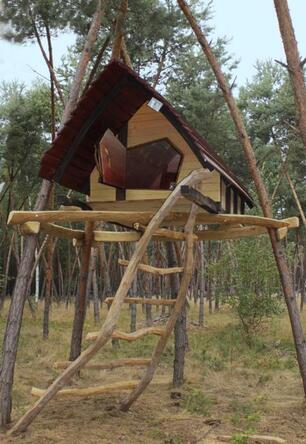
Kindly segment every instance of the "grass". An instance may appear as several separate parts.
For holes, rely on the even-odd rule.
[[[251,348],[246,342],[235,318],[225,309],[206,317],[206,327],[200,328],[193,323],[197,318],[197,309],[192,306],[189,315],[189,351],[186,357],[185,384],[178,389],[171,388],[172,366],[174,353],[172,341],[169,341],[156,377],[165,383],[150,386],[128,413],[121,413],[116,406],[124,394],[109,394],[95,398],[51,401],[23,436],[7,441],[27,444],[54,443],[149,443],[179,444],[198,442],[217,443],[216,435],[231,434],[233,444],[245,443],[248,433],[259,433],[279,436],[297,444],[306,443],[305,410],[301,383],[295,357],[289,323],[284,314],[272,321],[253,339]],[[66,359],[68,355],[73,314],[73,309],[53,304],[50,325],[50,336],[48,341],[42,341],[42,308],[39,304],[35,320],[26,309],[22,328],[15,376],[13,410],[13,420],[21,416],[33,402],[30,393],[31,386],[46,387],[54,380],[58,373],[52,366],[55,361]],[[132,343],[120,342],[120,347],[115,349],[109,344],[93,359],[100,362],[125,357],[149,357],[156,341],[156,337],[147,337]],[[76,386],[89,386],[136,378],[142,374],[143,368],[122,368],[111,371],[83,371],[80,378],[75,378],[72,383]],[[85,333],[99,329],[93,322],[92,310],[90,306],[85,327]],[[120,321],[120,329],[129,331],[129,315],[127,306]],[[7,304],[0,318],[0,333],[4,333]],[[138,327],[144,326],[144,321],[139,307]],[[179,397],[173,400],[172,391],[179,391]],[[103,317],[107,311],[103,308]]]

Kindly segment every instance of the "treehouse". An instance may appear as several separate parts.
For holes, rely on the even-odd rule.
[[[132,390],[120,406],[123,411],[128,410],[151,381],[179,314],[184,306],[193,271],[194,255],[194,242],[202,240],[214,240],[233,239],[264,234],[273,229],[280,240],[286,236],[288,229],[298,226],[299,220],[295,217],[282,220],[244,214],[246,208],[254,206],[250,195],[228,167],[197,132],[189,126],[167,101],[131,70],[119,62],[113,60],[81,98],[74,112],[42,159],[39,176],[89,196],[88,204],[78,203],[85,211],[66,208],[52,211],[12,211],[7,224],[18,226],[22,235],[36,234],[42,231],[52,236],[72,239],[82,247],[81,273],[75,314],[81,321],[72,325],[81,342],[86,303],[86,287],[91,251],[91,247],[103,242],[137,242],[131,260],[120,258],[119,265],[126,268],[116,294],[105,301],[110,307],[100,331],[88,333],[86,339],[95,342],[79,355],[73,355],[73,361],[55,363],[55,368],[64,370],[47,390],[33,389],[32,394],[40,398],[13,427],[10,433],[23,431],[53,397],[84,397],[122,390]],[[143,378],[106,385],[84,388],[63,388],[83,366],[102,369],[126,366],[147,366]],[[90,364],[91,358],[112,338],[128,341],[138,340],[147,335],[154,335],[159,338],[151,359],[135,358]],[[129,333],[117,330],[121,307],[125,304],[169,305],[171,309],[167,322],[161,327],[152,326]],[[148,297],[129,297],[128,292],[138,270],[162,276],[181,272],[180,287],[174,300],[160,296]],[[178,267],[160,268],[141,262],[152,239],[185,242],[183,265]],[[128,231],[115,231],[95,230],[94,223],[100,221],[124,225]],[[54,222],[86,222],[84,231],[63,226]],[[176,225],[185,229],[172,229]]]
[[[198,187],[199,191],[213,202],[222,213],[243,214],[246,207],[252,207],[253,203],[249,194],[230,169],[201,136],[187,124],[169,103],[134,72],[125,65],[117,61],[112,61],[84,95],[70,119],[59,133],[53,144],[43,157],[40,172],[41,177],[54,181],[70,189],[89,195],[89,203],[93,210],[142,211],[156,211],[178,183],[193,171],[202,168],[210,172]],[[188,212],[191,204],[182,197],[175,206],[174,211]]]

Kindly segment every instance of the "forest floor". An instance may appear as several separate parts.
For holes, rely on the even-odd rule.
[[[219,443],[218,435],[233,435],[232,443],[239,444],[244,442],[240,435],[253,433],[277,436],[285,439],[290,444],[306,444],[306,410],[288,320],[285,314],[269,322],[257,336],[251,348],[245,342],[237,319],[225,308],[216,313],[206,316],[205,327],[199,328],[196,324],[197,310],[193,306],[189,313],[189,351],[186,358],[185,385],[179,389],[173,389],[171,385],[173,354],[173,340],[169,342],[155,379],[158,383],[152,384],[127,414],[118,410],[118,401],[125,393],[110,394],[84,399],[52,400],[24,434],[16,438],[3,438],[1,442],[19,444],[66,443],[150,444],[155,443],[174,444]],[[27,308],[22,329],[15,377],[13,411],[12,417],[14,421],[22,415],[34,401],[30,394],[31,386],[46,388],[59,372],[52,367],[55,361],[67,359],[69,347],[73,310],[54,304],[52,308],[49,341],[42,340],[42,306],[38,307],[36,319],[32,318]],[[149,357],[157,337],[146,337],[134,343],[121,342],[119,348],[114,350],[109,343],[96,357],[95,362],[126,357]],[[89,386],[137,378],[142,374],[143,369],[135,368],[98,371],[83,370],[80,378],[73,381],[76,386]],[[97,330],[90,307],[84,333]],[[129,319],[128,308],[126,305],[119,328],[128,331]],[[5,326],[5,311],[0,320],[1,336]],[[105,317],[105,306],[101,312]],[[306,314],[303,321],[306,328]],[[140,319],[139,326],[145,325]]]

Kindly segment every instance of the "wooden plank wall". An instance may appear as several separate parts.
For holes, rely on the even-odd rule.
[[[128,123],[128,141],[127,146],[132,147],[150,141],[163,138],[168,138],[178,150],[182,153],[183,157],[178,179],[180,181],[192,171],[202,167],[202,166],[185,141],[175,129],[162,114],[153,110],[145,104],[144,104]],[[90,200],[98,202],[109,201],[114,201],[116,197],[114,188],[104,185],[98,183],[98,174],[95,169],[91,176],[91,189]],[[205,194],[219,203],[221,197],[220,192],[220,174],[216,171],[212,171],[209,180],[202,184],[201,191]],[[149,190],[126,190],[126,200],[137,200],[164,199],[169,195],[169,191]]]

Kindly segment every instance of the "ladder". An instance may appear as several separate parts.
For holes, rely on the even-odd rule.
[[[142,258],[153,235],[161,232],[159,228],[163,221],[182,195],[181,186],[195,186],[208,177],[210,173],[206,170],[200,169],[194,171],[182,180],[171,193],[143,231],[129,262],[122,263],[126,268],[120,284],[114,298],[109,298],[108,303],[110,307],[103,325],[100,331],[89,335],[87,339],[95,341],[88,348],[84,350],[78,358],[71,362],[59,363],[58,368],[65,369],[46,390],[33,389],[32,394],[40,397],[36,402],[18,421],[9,431],[8,436],[23,432],[54,396],[88,396],[123,389],[133,389],[119,406],[122,411],[127,411],[143,392],[150,383],[159,364],[162,353],[173,330],[177,319],[184,305],[188,288],[191,280],[194,262],[193,251],[195,237],[193,232],[197,214],[198,206],[192,202],[189,215],[184,228],[184,233],[179,233],[184,237],[186,244],[183,268],[177,266],[175,270],[167,269],[163,270],[141,263]],[[63,387],[68,384],[73,376],[83,367],[90,367],[89,362],[104,345],[112,338],[116,338],[128,340],[135,340],[147,334],[154,334],[159,337],[151,359],[140,364],[147,367],[140,381],[130,381],[123,383],[117,383],[106,386],[94,387],[81,389],[73,388],[64,389]],[[164,328],[149,327],[132,333],[126,333],[115,330],[118,321],[122,305],[127,301],[131,304],[131,298],[126,298],[136,273],[138,269],[160,274],[165,273],[180,272],[182,276],[177,298],[171,303],[172,307],[171,313]],[[131,364],[126,365],[138,365],[136,360]],[[120,365],[113,362],[114,367]],[[121,362],[122,366],[127,363]]]

